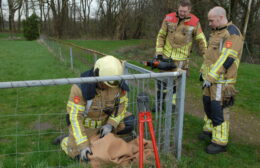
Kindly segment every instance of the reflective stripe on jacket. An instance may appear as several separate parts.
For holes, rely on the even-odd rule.
[[[157,37],[156,48],[156,54],[163,54],[164,56],[172,58],[174,60],[179,60],[179,61],[188,59],[190,54],[193,39],[194,39],[198,42],[202,56],[205,52],[207,47],[207,44],[205,36],[202,30],[200,25],[199,20],[196,16],[192,14],[187,18],[179,22],[179,18],[175,12],[167,15],[166,16],[163,22],[160,30]]]
[[[96,88],[96,96],[92,99],[92,103],[88,110],[87,117],[84,113],[86,109],[87,101],[83,98],[81,90],[78,85],[73,85],[71,89],[69,100],[67,106],[67,113],[69,114],[70,126],[70,130],[71,130],[70,134],[72,134],[75,140],[75,142],[79,149],[81,149],[89,145],[88,138],[92,136],[93,133],[96,133],[96,129],[107,123],[111,124],[115,129],[116,129],[120,122],[124,119],[127,107],[128,102],[127,93],[120,88],[109,88],[102,90]],[[115,106],[115,99],[117,95],[119,98],[119,107],[116,113]],[[104,113],[106,108],[111,110],[111,114]],[[117,115],[114,114],[117,113]]]
[[[213,83],[236,83],[237,71],[239,66],[243,44],[243,38],[239,30],[235,25],[231,22],[223,27],[212,31],[209,41],[209,45],[205,55],[204,62],[201,68],[201,72],[203,73],[203,78]],[[225,67],[225,63],[229,67]]]

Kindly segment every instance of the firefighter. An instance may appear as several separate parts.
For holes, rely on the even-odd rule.
[[[89,141],[91,136],[99,134],[100,138],[111,132],[114,132],[120,135],[130,133],[134,127],[135,117],[126,111],[128,103],[127,92],[129,89],[124,80],[119,81],[112,81],[93,83],[74,84],[71,89],[69,100],[67,104],[67,122],[69,129],[69,137],[63,136],[58,138],[56,143],[59,141],[64,152],[72,158],[88,161],[88,154],[92,154],[91,147]],[[123,66],[121,61],[112,56],[106,56],[97,60],[94,66],[94,68],[81,74],[81,77],[85,77],[123,75]]]
[[[191,9],[191,3],[187,0],[181,0],[179,3],[177,12],[170,13],[166,15],[165,19],[164,19],[160,30],[157,37],[155,59],[159,60],[164,58],[171,58],[177,67],[170,71],[175,71],[178,69],[180,69],[188,71],[189,58],[192,46],[192,40],[197,40],[201,54],[204,55],[205,51],[206,51],[207,45],[206,39],[201,27],[199,20],[196,16],[190,13]],[[158,90],[157,93],[158,101],[160,98],[160,91],[163,87],[163,100],[166,95],[166,83],[158,81],[157,86]],[[173,106],[176,102],[176,86],[174,86],[173,91]]]
[[[236,82],[237,72],[242,52],[243,42],[243,38],[239,29],[232,22],[228,22],[225,9],[221,7],[215,7],[209,11],[208,15],[209,25],[212,29],[210,36],[208,49],[207,49],[201,71],[203,83],[203,102],[206,115],[204,119],[205,123],[203,128],[203,132],[199,135],[199,139],[204,140],[207,138],[211,138],[211,143],[206,147],[206,152],[210,154],[215,154],[226,151],[229,134],[229,116],[227,107],[234,105],[234,97],[237,91],[235,90],[234,85]]]

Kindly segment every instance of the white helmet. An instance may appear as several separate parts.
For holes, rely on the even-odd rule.
[[[95,75],[102,77],[103,76],[107,76],[122,75],[123,73],[123,66],[121,61],[113,56],[107,55],[97,60],[94,67],[94,71]],[[112,87],[118,87],[120,82],[118,81],[106,81],[108,82],[104,82],[107,86]]]

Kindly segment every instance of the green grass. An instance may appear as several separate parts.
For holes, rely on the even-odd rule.
[[[0,33],[0,39],[9,39],[11,35],[16,38],[23,38],[23,34],[21,33],[13,33],[15,34],[7,33]]]
[[[239,69],[238,74],[237,88],[239,92],[237,98],[236,107],[235,105],[234,110],[241,111],[246,110],[250,114],[256,115],[256,116],[260,118],[260,105],[259,107],[260,98],[259,94],[260,92],[260,65],[242,63]]]
[[[68,40],[68,42],[71,42],[79,46],[80,46],[91,49],[96,50],[100,52],[102,52],[106,54],[113,54],[113,50],[114,51],[121,48],[125,46],[130,46],[137,45],[142,43],[142,40],[121,40],[123,41],[116,40]]]
[[[192,168],[211,167],[220,167],[227,168],[240,167],[238,168],[252,167],[256,168],[260,166],[260,154],[259,152],[260,146],[259,144],[255,146],[242,144],[243,143],[236,143],[232,141],[232,136],[228,148],[228,152],[216,155],[211,155],[207,154],[204,150],[209,142],[203,142],[199,141],[197,137],[200,132],[203,125],[202,120],[197,118],[190,115],[185,116],[184,126],[183,149],[183,153],[181,163],[180,161],[179,166],[183,168],[187,168],[192,167]]]
[[[25,88],[17,89],[0,89],[1,98],[0,99],[0,131],[0,167],[31,167],[40,168],[59,165],[63,166],[78,167],[78,163],[70,159],[62,152],[50,152],[28,153],[15,156],[16,152],[20,153],[32,151],[39,151],[60,150],[59,146],[51,145],[51,140],[57,136],[59,131],[66,130],[64,115],[65,113],[66,103],[69,93],[70,85],[63,85],[61,86]],[[29,80],[57,78],[76,77],[79,76],[68,69],[59,59],[50,54],[46,48],[40,45],[35,41],[16,41],[0,40],[0,64],[1,68],[0,75],[0,82],[6,81]],[[256,167],[260,167],[260,145],[245,145],[241,143],[232,141],[232,136],[229,146],[229,152],[218,155],[209,155],[204,152],[207,143],[198,141],[197,136],[201,131],[203,123],[201,119],[189,115],[185,115],[182,160],[177,165],[182,168],[191,167],[199,168],[204,167]],[[256,103],[259,102],[259,73],[259,65],[251,65],[242,63],[240,67],[237,88],[240,92],[237,97],[237,101],[235,108],[243,113],[258,116],[259,108]],[[110,54],[123,55],[117,52],[121,47],[127,46],[140,45],[143,41],[134,40],[124,41],[95,41],[78,41],[78,45],[84,44],[84,47],[95,49]],[[192,56],[192,61],[196,62],[191,69],[191,74],[187,84],[187,92],[192,93],[199,102],[201,95],[200,84],[198,81],[198,69],[202,59],[198,57]],[[48,123],[52,126],[45,130],[40,130],[35,129],[35,123]],[[174,162],[173,157],[162,157],[165,167],[170,167]],[[21,136],[10,136],[2,137],[5,135],[14,135],[18,134]],[[33,114],[35,115],[24,116],[19,114]],[[14,155],[3,155],[1,154],[9,154],[14,152]],[[46,135],[39,134],[44,132]],[[131,61],[133,64],[137,61]],[[5,116],[8,114],[13,116]],[[12,115],[17,114],[18,116]]]
[[[0,137],[0,155],[14,153],[25,153],[26,154],[6,156],[0,157],[0,167],[16,167],[16,165],[23,165],[20,167],[40,167],[46,163],[49,165],[62,165],[75,164],[62,152],[48,152],[49,150],[59,150],[59,147],[51,145],[51,140],[60,133],[50,133],[53,132],[58,132],[66,128],[64,118],[66,103],[70,88],[69,84],[60,86],[13,89],[1,89],[0,92],[1,96],[0,101],[0,123],[1,121],[0,130],[1,130]],[[0,56],[1,62],[0,81],[11,81],[30,80],[75,77],[76,75],[70,71],[52,55],[50,54],[46,48],[40,45],[35,41],[4,41],[0,40],[0,48],[1,52]],[[38,130],[34,128],[37,123],[46,123],[47,121],[52,127],[46,130]],[[35,153],[26,153],[32,151],[47,151],[47,152]],[[17,134],[19,136],[9,136]],[[31,114],[29,115],[22,115],[24,114]],[[45,135],[40,135],[44,133]]]

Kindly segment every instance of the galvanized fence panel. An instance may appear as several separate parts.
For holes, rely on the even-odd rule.
[[[151,110],[155,108],[154,112],[155,122],[154,122],[156,133],[158,148],[166,153],[170,151],[175,150],[176,156],[180,160],[181,152],[183,122],[184,104],[185,93],[186,79],[186,75],[180,77],[173,77],[173,79],[165,77],[166,78],[158,78],[155,80],[151,80],[147,81],[143,80],[131,81],[130,85],[131,93],[130,91],[129,96],[133,101],[139,93],[144,91],[148,92],[150,97],[151,103]],[[81,61],[84,68],[77,68],[83,66],[74,66],[74,72],[75,69],[84,71],[85,65],[89,67],[94,66],[92,64],[99,58],[106,54],[98,52],[90,49],[86,49],[67,43],[61,42],[55,39],[42,38],[43,42],[49,47],[57,45],[63,45],[68,48],[70,48],[70,55],[78,55],[71,57],[71,66],[72,68],[75,60]],[[129,63],[125,63],[125,74],[151,73],[153,72],[143,68]],[[172,97],[173,85],[176,85],[176,91],[177,95],[176,100],[176,107],[172,107]],[[129,105],[129,109],[136,111],[137,107],[136,102]],[[57,49],[53,49],[54,53],[57,53]],[[73,54],[73,50],[80,50]],[[158,82],[161,82],[161,84],[158,88]],[[168,94],[164,95],[165,90]],[[82,55],[76,54],[76,53],[80,53]],[[146,135],[148,135],[147,130],[146,131]],[[146,87],[149,86],[150,90]],[[83,61],[87,59],[89,61]],[[89,55],[84,55],[86,53]],[[165,99],[162,98],[165,96]],[[164,87],[168,87],[165,89]]]
[[[125,62],[125,75],[118,76],[83,78],[52,79],[48,80],[7,82],[0,82],[0,90],[3,95],[7,94],[12,95],[10,99],[4,100],[10,107],[8,111],[1,112],[0,117],[1,126],[0,139],[6,146],[0,150],[0,161],[5,162],[9,162],[11,157],[15,162],[16,167],[20,167],[27,155],[33,155],[36,161],[46,158],[55,154],[59,161],[45,160],[43,161],[49,163],[47,167],[64,166],[69,167],[76,164],[78,166],[74,161],[66,160],[65,155],[61,152],[60,148],[50,144],[52,138],[67,132],[65,120],[65,115],[66,99],[68,95],[64,95],[64,89],[69,94],[69,84],[104,81],[119,80],[124,79],[129,84],[130,90],[128,94],[129,102],[128,111],[132,113],[137,117],[138,110],[137,107],[137,97],[139,93],[145,92],[149,95],[150,101],[150,110],[155,109],[153,113],[153,123],[155,130],[157,145],[161,156],[174,153],[179,160],[181,156],[182,133],[184,109],[185,89],[186,76],[184,71],[180,72],[154,73],[150,71],[132,64]],[[44,43],[63,63],[77,73],[82,72],[93,66],[95,60],[104,55],[99,53],[93,53],[68,44],[63,44],[51,39],[45,39]],[[174,83],[177,83],[177,102],[175,110],[172,107],[172,92]],[[146,126],[145,133],[145,139],[151,139]],[[44,91],[53,89],[54,98]],[[158,89],[157,82],[165,82],[166,88],[162,85]],[[162,100],[163,94],[163,90],[166,90],[166,98]],[[130,139],[134,137],[134,133],[129,137],[123,137]],[[138,134],[138,129],[135,127],[135,133]],[[53,86],[46,88],[41,86]],[[51,123],[51,127],[45,123]],[[4,88],[14,88],[12,89],[2,89]],[[48,108],[51,104],[52,108]],[[28,92],[31,95],[27,96]],[[23,165],[28,167],[29,165]],[[37,111],[32,110],[37,109]]]
[[[2,124],[0,128],[1,128],[0,138],[9,146],[11,146],[9,150],[1,151],[0,156],[3,158],[12,156],[16,156],[17,165],[22,164],[22,158],[26,155],[30,155],[32,154],[40,158],[49,153],[60,152],[59,148],[55,147],[50,144],[50,139],[67,132],[65,121],[65,101],[61,102],[61,101],[52,97],[49,101],[48,98],[49,95],[44,94],[44,88],[32,88],[30,87],[60,85],[78,83],[96,82],[103,81],[119,80],[126,79],[131,89],[129,93],[129,106],[128,111],[135,115],[137,117],[138,112],[137,105],[137,95],[142,92],[148,93],[151,101],[155,99],[154,92],[156,86],[154,83],[161,78],[168,79],[168,81],[173,81],[173,77],[180,74],[176,73],[147,73],[145,74],[136,74],[119,76],[103,77],[82,78],[60,79],[33,81],[1,82],[0,83],[0,88],[23,88],[17,90],[17,101],[14,107],[13,111],[8,111],[5,113],[1,113],[0,118]],[[157,143],[161,156],[175,152],[172,139],[169,134],[173,133],[173,128],[171,127],[173,119],[168,111],[159,111],[153,122],[155,129],[156,127],[155,134],[157,139]],[[23,93],[23,92],[27,93],[32,92],[40,96],[37,101],[31,100],[34,96],[30,97]],[[37,111],[34,113],[30,110],[31,106],[36,107]],[[145,138],[150,139],[147,128],[145,134]],[[132,139],[134,135],[131,135],[123,138]],[[48,106],[52,103],[51,109],[43,108]],[[55,88],[56,93],[52,93],[59,95],[56,90],[64,90]],[[27,145],[28,151],[23,148]],[[29,101],[31,101],[32,105],[28,105]],[[134,132],[138,133],[137,127]],[[152,101],[149,103],[153,104],[156,102]],[[166,98],[165,103],[169,102]],[[160,120],[159,124],[156,118]],[[28,122],[31,123],[28,128]],[[53,125],[48,128],[49,124]],[[51,102],[55,99],[55,103]],[[63,158],[62,154],[59,157]],[[170,90],[173,87],[169,87]]]
[[[157,143],[158,148],[161,153],[175,153],[178,160],[181,158],[182,137],[184,110],[185,91],[186,77],[186,72],[182,71],[182,76],[166,77],[159,77],[154,79],[148,80],[139,80],[137,81],[133,80],[129,82],[131,92],[129,94],[129,99],[135,100],[137,96],[140,92],[145,92],[149,95],[150,105],[150,110],[154,109],[153,114],[154,119],[153,122]],[[125,63],[125,74],[150,73],[154,73],[148,70],[129,63]],[[176,88],[176,94],[177,92],[176,101],[176,107],[172,106],[173,94],[173,89],[174,83],[177,83]],[[130,105],[132,111],[138,112],[137,106],[136,102]],[[166,90],[163,88],[163,84],[159,89],[156,82],[162,82],[166,84]],[[145,134],[149,139],[150,138],[146,129]],[[164,100],[163,95],[165,91],[167,93]],[[158,100],[158,94],[160,95]]]

